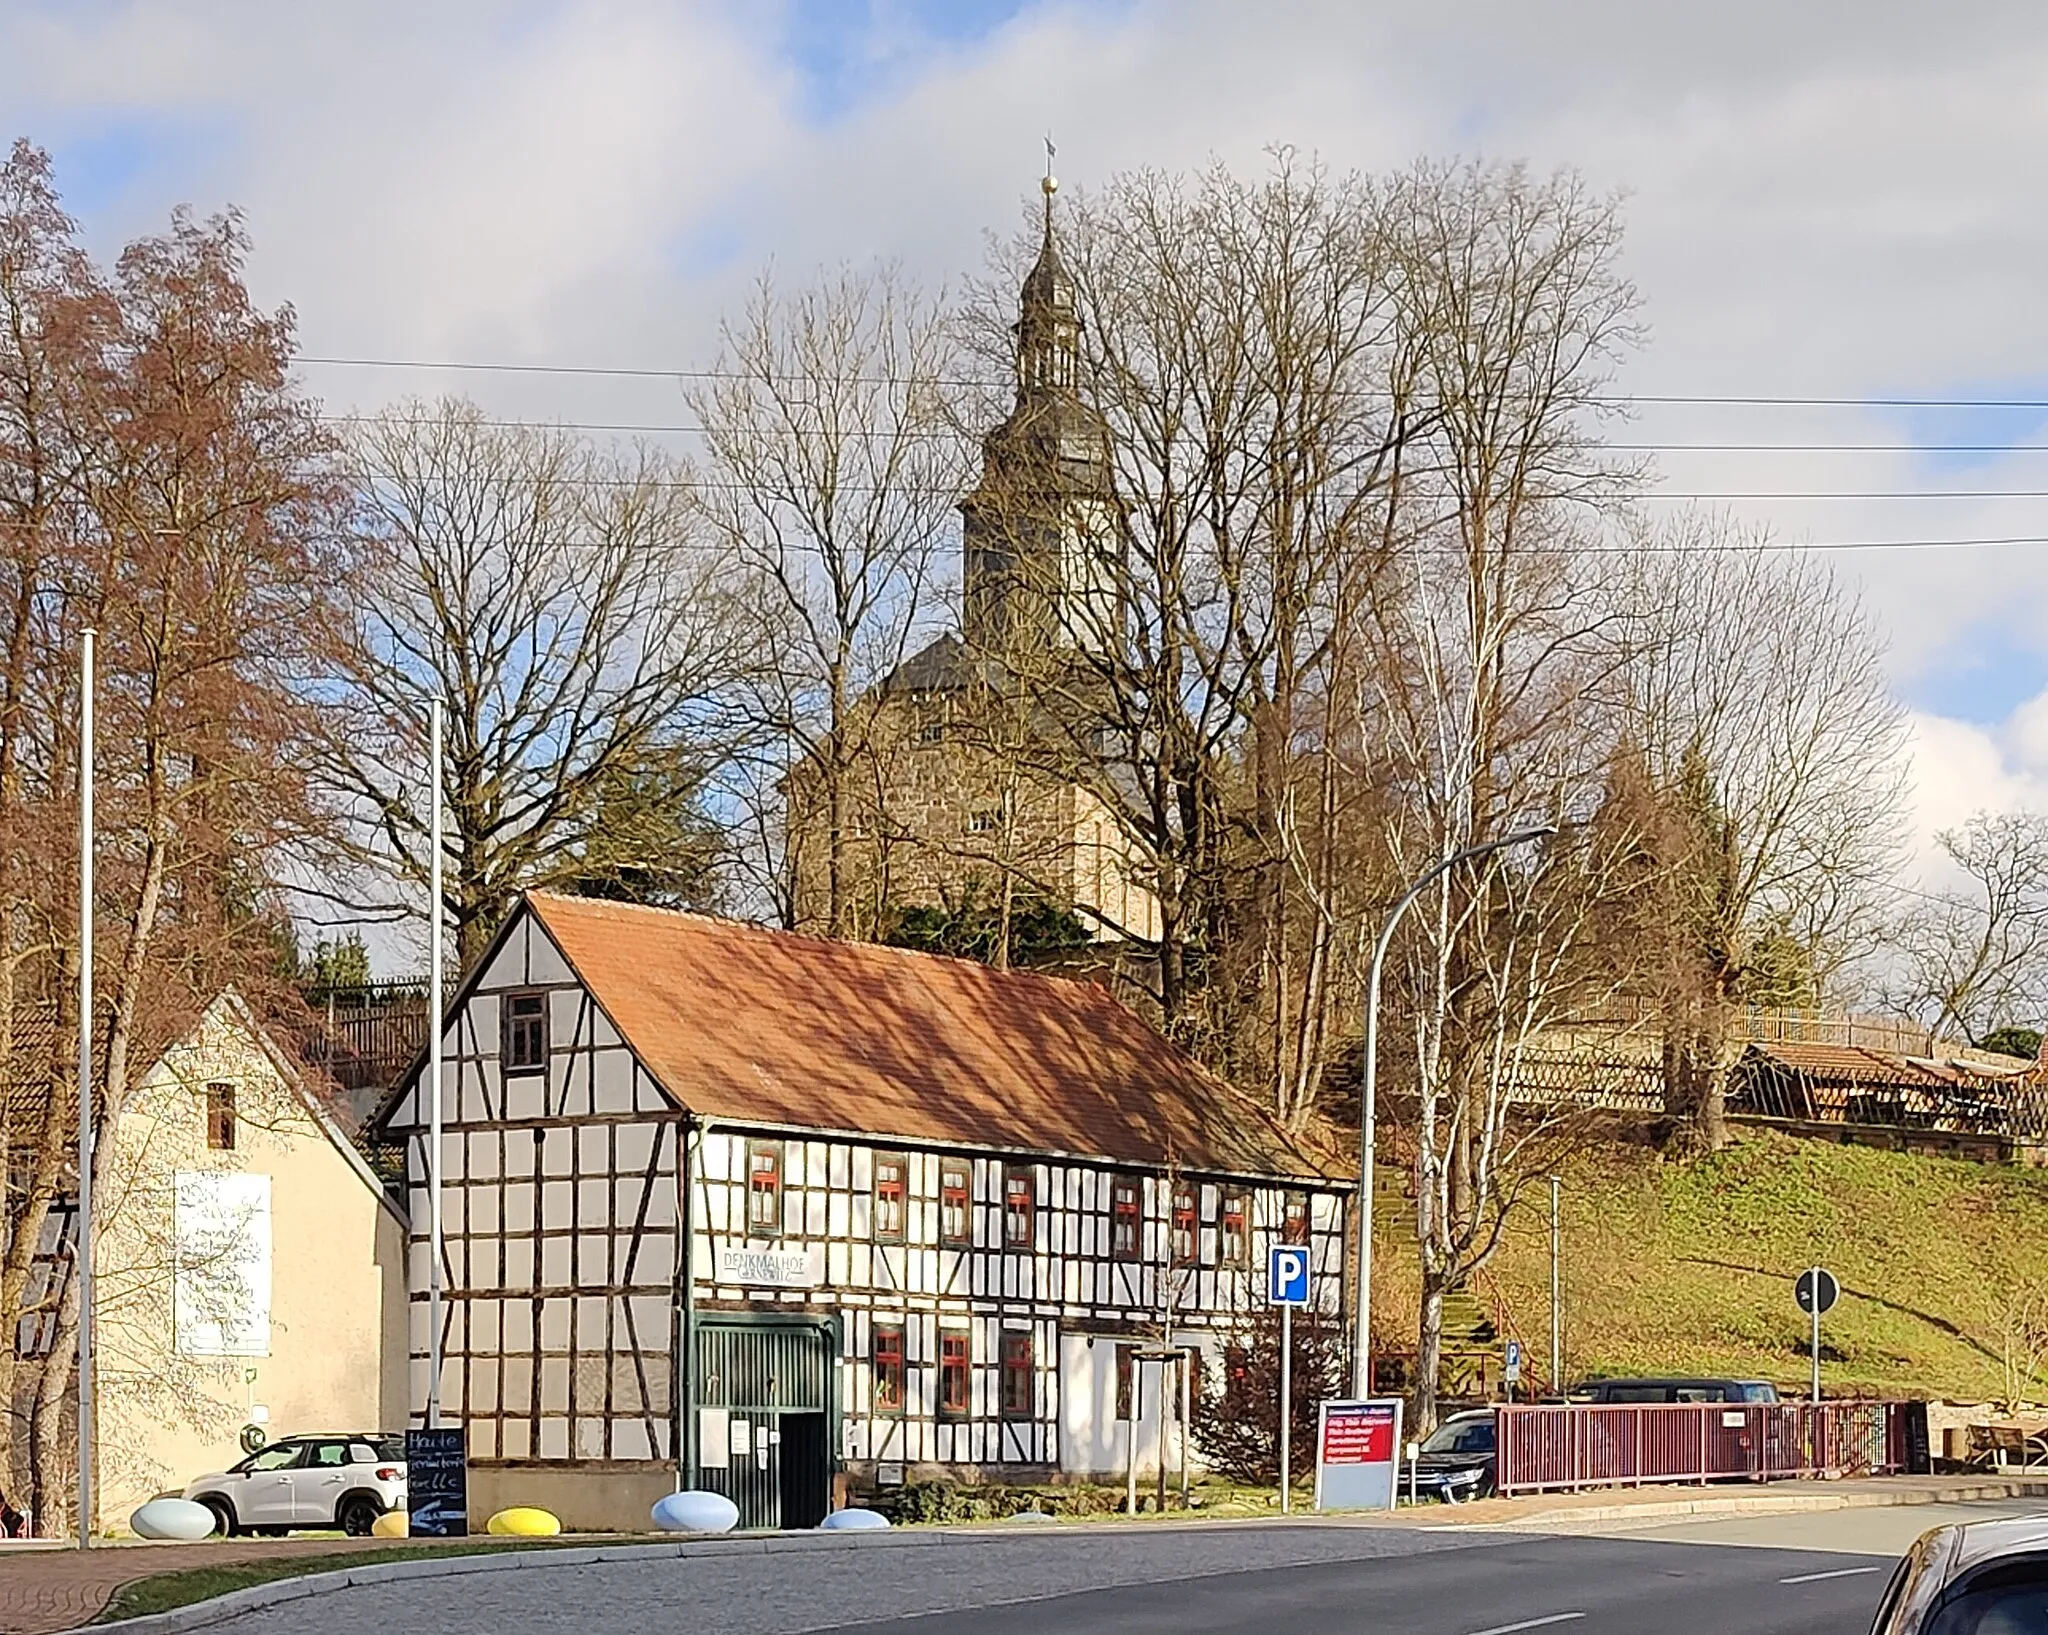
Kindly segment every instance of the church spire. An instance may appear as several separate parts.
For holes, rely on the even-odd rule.
[[[1038,257],[1023,282],[1018,329],[1019,404],[1045,391],[1070,391],[1075,384],[1078,355],[1079,326],[1073,281],[1059,255],[1054,235],[1053,200],[1059,186],[1051,165],[1056,150],[1050,137],[1046,138],[1047,166],[1040,184],[1043,204],[1043,237]]]

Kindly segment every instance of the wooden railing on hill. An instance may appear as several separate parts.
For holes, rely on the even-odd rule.
[[[1739,1062],[1727,1099],[1730,1117],[1778,1122],[1833,1124],[1908,1132],[1932,1132],[2034,1147],[2048,1146],[2048,1075],[2016,1059],[1984,1053],[1898,1018],[1752,1008],[1732,1019],[1731,1035],[1738,1045],[1766,1047]],[[1534,1042],[1515,1074],[1517,1097],[1532,1102],[1656,1115],[1665,1107],[1664,1069],[1657,1014],[1651,1006],[1619,1002]],[[1802,1062],[1768,1047],[1802,1045],[1854,1049],[1878,1054],[1842,1062]]]
[[[404,1070],[426,1042],[428,1029],[426,992],[424,982],[379,982],[350,987],[314,990],[306,996],[315,1019],[302,1045],[309,1060],[328,1071],[359,1113],[364,1113]]]

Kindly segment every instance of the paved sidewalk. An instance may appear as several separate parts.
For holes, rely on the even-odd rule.
[[[32,1544],[0,1543],[0,1635],[46,1635],[88,1623],[102,1611],[116,1588],[141,1577],[198,1566],[225,1566],[258,1559],[355,1551],[396,1541],[370,1540],[250,1540],[191,1543],[110,1542],[86,1552],[67,1547]]]
[[[1646,1526],[1672,1517],[1692,1515],[1745,1515],[1872,1507],[2037,1499],[2048,1509],[2048,1473],[2030,1476],[2016,1472],[2009,1475],[1982,1474],[1846,1479],[1833,1481],[1789,1480],[1767,1483],[1721,1483],[1598,1489],[1477,1501],[1453,1506],[1431,1504],[1397,1513],[1399,1521],[1421,1526],[1482,1526],[1536,1530],[1625,1527],[1636,1521]]]

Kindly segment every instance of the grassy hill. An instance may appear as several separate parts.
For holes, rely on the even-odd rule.
[[[2037,1401],[2048,1395],[2048,1382],[2031,1376],[2048,1347],[2048,1173],[1751,1132],[1713,1159],[1668,1163],[1644,1148],[1613,1145],[1584,1154],[1563,1173],[1566,1374],[1574,1379],[1603,1373],[1674,1372],[1764,1377],[1805,1390],[1808,1320],[1793,1304],[1791,1279],[1808,1264],[1823,1263],[1840,1278],[1844,1296],[1822,1325],[1825,1389],[1924,1394],[1982,1401],[2017,1390]],[[1517,1214],[1504,1249],[1480,1280],[1481,1299],[1501,1301],[1508,1333],[1519,1335],[1539,1370],[1548,1367],[1548,1193],[1538,1186]],[[1411,1335],[1415,1292],[1412,1256],[1386,1237],[1386,1293]]]

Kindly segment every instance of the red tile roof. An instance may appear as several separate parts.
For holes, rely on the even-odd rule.
[[[679,1105],[700,1116],[746,1125],[857,1132],[910,1141],[1077,1155],[1196,1171],[1316,1177],[1326,1169],[1255,1104],[1194,1061],[1098,986],[881,946],[818,940],[685,913],[535,892],[525,900],[648,1070]]]
[[[0,1124],[15,1139],[40,1139],[57,1058],[57,1007],[45,1002],[17,1006],[13,1020],[11,1049],[7,1055],[4,1073],[0,1073]]]

